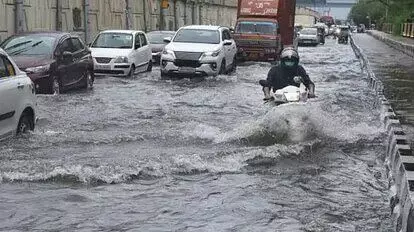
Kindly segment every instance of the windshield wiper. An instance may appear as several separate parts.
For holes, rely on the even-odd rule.
[[[18,43],[9,47],[5,49],[6,51],[11,49],[16,48],[21,46],[32,42],[32,40],[28,40],[30,41],[26,41],[19,43]]]
[[[44,41],[39,41],[35,43],[30,47],[21,49],[21,50],[16,51],[11,54],[12,55],[18,55],[24,52],[26,52],[37,46],[43,42]]]
[[[35,43],[30,47],[35,47],[42,43],[44,41],[40,41]]]

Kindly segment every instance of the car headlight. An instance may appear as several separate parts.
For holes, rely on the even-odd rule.
[[[174,52],[173,51],[168,49],[164,49],[162,52],[162,54],[166,55],[170,54],[168,55],[174,55]]]
[[[116,58],[114,62],[115,63],[128,63],[128,57],[122,56],[120,56]]]
[[[217,57],[220,53],[222,51],[220,49],[215,51],[209,52],[205,52],[204,55],[205,56]]]
[[[49,71],[50,68],[50,64],[41,66],[26,68],[25,72],[30,73],[41,73]]]

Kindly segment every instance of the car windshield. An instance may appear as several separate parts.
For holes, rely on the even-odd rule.
[[[272,22],[255,22],[243,21],[238,24],[236,30],[237,33],[252,33],[259,34],[272,35],[276,35],[277,31],[277,24]]]
[[[56,38],[52,36],[38,35],[23,35],[21,36],[13,37],[6,41],[2,44],[2,48],[11,56],[24,55],[30,56],[39,55],[52,55]]]
[[[133,44],[133,38],[132,34],[122,33],[100,33],[93,43],[91,47],[94,48],[126,48],[132,48]]]
[[[165,33],[159,32],[153,33],[149,32],[151,33],[147,33],[147,36],[151,44],[164,44],[164,41],[163,41],[165,37],[171,37],[175,34],[173,33]]]
[[[304,29],[300,31],[301,34],[306,35],[316,35],[317,33],[317,29],[315,28],[306,28],[308,29]]]
[[[192,29],[183,29],[179,31],[178,31],[173,41],[175,42],[190,43],[198,43],[215,44],[219,44],[220,42],[220,38],[219,31],[217,30],[212,30]]]

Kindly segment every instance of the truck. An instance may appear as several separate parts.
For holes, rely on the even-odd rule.
[[[296,4],[296,0],[238,0],[237,20],[234,30],[233,37],[238,47],[237,56],[238,61],[278,61],[282,49],[287,46],[294,46],[294,39],[295,35],[294,28],[294,23]]]

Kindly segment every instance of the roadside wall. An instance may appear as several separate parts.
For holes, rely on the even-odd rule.
[[[100,31],[108,29],[128,29],[127,23],[131,29],[147,31],[158,30],[162,28],[166,30],[175,30],[184,25],[205,24],[228,26],[228,27],[235,26],[237,11],[237,0],[19,0],[24,2],[24,13],[22,16],[25,25],[22,25],[24,31],[42,31],[59,30],[77,33],[84,38],[85,24],[85,3],[88,7],[88,42]],[[0,42],[15,33],[15,4],[17,0],[0,0]],[[299,20],[314,21],[314,19],[320,17],[319,13],[308,8],[298,7],[296,13]],[[163,2],[168,2],[168,6],[165,10],[161,8]],[[57,14],[58,8],[61,13]]]
[[[370,79],[370,86],[377,94],[377,104],[382,108],[382,119],[387,132],[387,140],[385,141],[386,151],[385,166],[391,195],[390,198],[390,206],[393,223],[397,232],[414,232],[414,209],[413,205],[414,189],[414,158],[408,140],[396,115],[389,101],[385,98],[383,85],[381,81],[377,79],[371,68],[369,61],[360,47],[356,44],[351,35],[351,45],[356,55],[360,60],[362,68],[367,72]]]
[[[367,31],[368,34],[390,46],[412,57],[414,57],[414,45],[410,44],[403,43],[403,42],[392,39],[375,31]]]
[[[82,35],[85,27],[84,18],[84,6],[85,2],[89,2],[89,26],[91,38],[99,31],[107,29],[127,29],[127,0],[24,0],[24,20],[26,23],[25,31],[40,30],[57,30],[60,21],[62,31],[77,31]],[[129,18],[131,29],[148,31],[160,29],[162,19],[166,30],[175,30],[182,26],[192,24],[213,24],[225,26],[234,26],[236,20],[237,8],[237,0],[167,0],[169,4],[168,8],[163,11],[161,9],[161,0],[129,0]],[[0,0],[0,41],[15,33],[15,0]],[[57,16],[58,2],[61,8],[61,14],[60,18]]]

